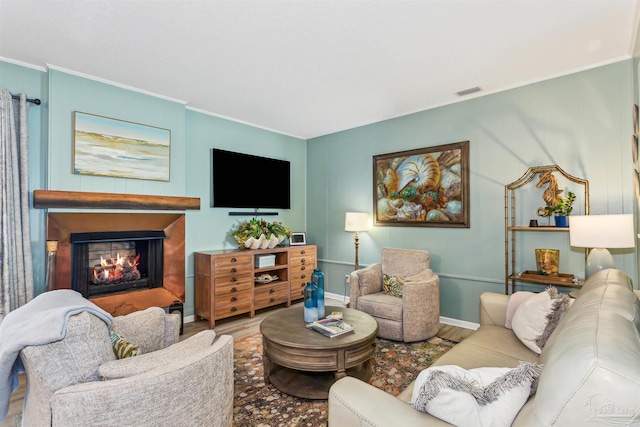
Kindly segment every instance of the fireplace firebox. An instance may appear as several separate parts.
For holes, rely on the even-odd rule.
[[[79,292],[85,297],[102,296],[117,292],[139,289],[149,289],[163,286],[163,241],[165,237],[164,231],[152,230],[148,231],[140,230],[136,231],[72,233],[70,237],[71,247],[71,288]]]

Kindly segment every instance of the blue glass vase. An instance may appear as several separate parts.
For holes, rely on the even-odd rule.
[[[317,298],[318,318],[325,318],[325,312],[324,289],[324,273],[320,269],[316,268],[313,272],[311,277],[312,281],[317,287]]]
[[[309,323],[314,322],[318,320],[317,292],[317,286],[312,282],[308,282],[304,289],[304,322]]]

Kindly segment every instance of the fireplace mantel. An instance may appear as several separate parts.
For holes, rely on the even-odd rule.
[[[33,195],[33,200],[34,208],[82,208],[91,209],[95,208],[112,209],[132,209],[141,210],[145,209],[154,210],[200,210],[200,198],[131,194],[84,192],[44,190],[34,190]]]

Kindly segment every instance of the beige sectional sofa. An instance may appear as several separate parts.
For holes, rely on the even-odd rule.
[[[435,362],[432,366],[457,365],[467,369],[486,367],[516,367],[520,361],[536,362],[542,366],[536,394],[530,397],[513,421],[512,426],[587,426],[610,425],[640,426],[640,302],[629,277],[619,270],[609,269],[594,274],[581,289],[579,295],[551,335],[539,356],[523,345],[511,329],[505,327],[509,296],[487,292],[481,296],[481,316],[479,329]],[[372,427],[444,426],[449,424],[429,414],[413,409],[410,404],[413,391],[413,383],[397,397],[352,377],[346,377],[336,382],[331,388],[329,398],[329,425],[333,427],[365,426]]]

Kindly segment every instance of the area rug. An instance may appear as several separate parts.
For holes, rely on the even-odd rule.
[[[235,388],[234,405],[234,427],[327,427],[328,407],[326,400],[311,400],[294,397],[281,392],[271,385],[265,385],[263,376],[262,353],[262,335],[258,333],[234,341],[234,384]],[[399,394],[419,373],[457,343],[436,337],[427,341],[414,343],[402,343],[376,338],[375,363],[374,372],[369,382],[373,385],[393,395]]]

